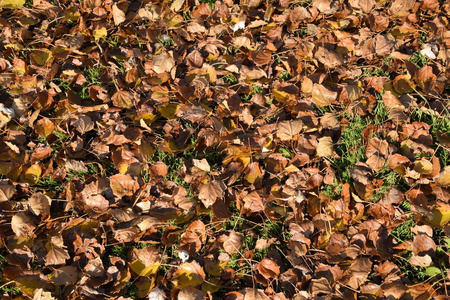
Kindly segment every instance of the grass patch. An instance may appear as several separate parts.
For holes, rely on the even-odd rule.
[[[335,184],[331,185],[325,184],[320,192],[327,197],[333,199],[338,199],[341,197],[342,189],[342,184],[339,184],[337,180],[335,178],[334,183]]]
[[[278,78],[279,78],[286,81],[292,78],[292,75],[288,72],[287,71],[283,71],[279,76],[278,74]]]
[[[431,114],[424,113],[421,109],[417,109],[412,112],[411,117],[411,122],[417,121],[418,122],[423,122],[431,126],[430,128],[430,132],[432,136],[434,141],[438,141],[437,137],[438,133],[446,133],[450,132],[450,116],[449,118],[450,112],[446,111],[446,116],[439,118]],[[450,154],[448,150],[444,146],[438,145],[433,148],[435,148],[435,156],[439,159],[441,166],[445,166],[449,165],[450,161]]]
[[[419,51],[417,52],[415,52],[409,59],[409,61],[417,65],[417,67],[421,68],[423,67],[429,63],[429,59],[425,56]]]
[[[17,297],[22,295],[22,293],[19,288],[19,287],[11,285],[5,285],[7,286],[2,286],[0,289],[0,295],[5,294],[6,294],[10,297]]]
[[[238,81],[234,75],[230,74],[223,76],[222,78],[224,81],[225,82],[231,85],[234,85],[238,83]]]
[[[362,131],[366,128],[366,124],[364,120],[358,115],[348,123],[341,135],[340,143],[336,147],[336,151],[340,158],[333,160],[338,169],[337,175],[341,182],[345,183],[351,181],[350,170],[354,167],[356,163],[365,160],[365,147],[362,139],[363,135]]]
[[[46,176],[41,178],[40,178],[36,185],[35,186],[36,188],[45,189],[47,193],[48,192],[53,192],[56,194],[63,192],[64,188],[64,186],[59,182],[58,182],[55,180],[50,176]]]
[[[213,10],[215,6],[215,2],[218,0],[200,0],[200,3],[204,3],[208,4],[209,8],[212,10]]]
[[[405,222],[401,224],[392,230],[391,235],[399,242],[403,242],[410,241],[413,239],[413,235],[411,229],[415,224],[411,214],[408,220],[408,221]]]
[[[83,87],[81,91],[79,92],[79,96],[84,99],[88,99],[90,98],[89,94],[89,90],[90,86],[95,85],[103,86],[102,85],[102,84],[99,80],[102,73],[105,69],[105,67],[101,66],[99,66],[95,68],[90,67],[86,69],[83,73],[84,76],[86,80],[86,82]]]

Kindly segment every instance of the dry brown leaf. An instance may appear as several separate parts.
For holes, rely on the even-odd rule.
[[[36,227],[31,219],[26,213],[20,212],[19,212],[12,217],[11,222],[11,226],[13,231],[16,235],[18,237],[32,236],[33,232]]]
[[[51,249],[50,249],[45,258],[45,264],[46,266],[50,266],[61,265],[66,264],[66,260],[70,259],[70,256],[67,250],[60,248],[53,248]]]
[[[244,235],[241,233],[233,231],[231,231],[227,234],[221,235],[218,240],[219,242],[223,243],[223,249],[229,254],[238,254],[243,245],[244,241]]]
[[[261,275],[267,279],[272,279],[277,277],[280,273],[280,267],[276,262],[271,259],[267,258],[263,258],[256,266],[256,269],[260,275]]]
[[[90,117],[86,116],[82,115],[84,116],[80,116],[71,124],[82,134],[84,134],[93,129],[94,129],[94,123]]]
[[[386,161],[386,159],[381,156],[377,153],[371,156],[366,160],[366,164],[370,167],[375,171],[377,172],[381,170],[384,166]]]
[[[194,255],[200,251],[202,247],[202,243],[199,236],[195,233],[190,231],[187,231],[181,235],[179,242],[179,249],[188,252],[190,256]]]
[[[52,272],[49,276],[53,282],[57,285],[62,286],[67,286],[75,284],[78,280],[78,271],[76,267],[72,266],[65,266],[57,269]]]
[[[55,127],[54,123],[49,119],[44,117],[45,118],[43,118],[36,122],[35,127],[34,127],[36,132],[40,135],[45,138],[51,134],[54,131]]]
[[[110,177],[110,185],[112,190],[115,195],[119,197],[130,196],[132,195],[138,190],[139,186],[137,182],[129,175],[118,174]]]
[[[316,106],[321,107],[329,106],[335,103],[338,95],[337,92],[334,92],[330,90],[324,86],[319,84],[314,84],[312,91],[312,100]]]
[[[105,199],[102,195],[96,195],[88,197],[85,201],[85,203],[84,208],[87,214],[92,217],[98,217],[108,212],[109,205],[109,201]]]
[[[319,143],[318,143],[316,151],[317,151],[317,155],[320,157],[329,157],[333,156],[334,151],[333,148],[333,142],[331,138],[332,137],[322,137],[318,139]]]
[[[182,288],[180,291],[179,291],[177,296],[177,300],[193,300],[191,299],[200,300],[204,300],[208,299],[208,295],[207,293],[203,291],[190,286]]]
[[[160,54],[154,58],[153,63],[153,70],[158,74],[164,73],[166,72],[170,72],[175,65],[175,62],[173,58],[170,54],[166,53],[162,53]]]
[[[133,107],[134,105],[134,98],[131,93],[127,92],[128,91],[119,90],[111,98],[113,103],[116,107],[128,109]]]
[[[264,292],[263,290],[254,288],[246,288],[242,290],[239,292],[243,294],[243,300],[266,300],[270,299]]]
[[[326,68],[335,68],[344,64],[344,60],[342,56],[339,54],[333,51],[331,51],[323,47],[319,47],[314,56],[317,60],[323,64]]]
[[[279,137],[281,141],[290,141],[295,139],[298,133],[299,134],[302,130],[303,126],[303,122],[301,120],[297,119],[298,120],[283,121],[279,123],[278,122],[277,131],[277,136]]]
[[[289,240],[289,245],[292,251],[294,252],[296,256],[301,257],[299,256],[304,256],[308,253],[309,247],[311,243],[310,239],[306,238],[302,233],[295,233]]]
[[[437,180],[437,184],[444,187],[449,187],[450,185],[450,166],[446,166],[443,171],[439,174],[439,176]]]
[[[420,234],[415,236],[412,244],[412,248],[411,250],[413,251],[414,255],[421,256],[427,255],[427,254],[433,257],[436,250],[436,245],[433,239],[432,238],[425,234]]]
[[[408,260],[410,264],[415,265],[413,266],[427,267],[432,265],[432,259],[429,255],[419,256],[414,255]]]
[[[8,180],[3,180],[0,180],[0,202],[6,201],[10,200],[15,193],[16,193],[16,189],[14,185],[10,184]]]
[[[199,160],[197,159],[193,159],[193,164],[196,169],[207,173],[211,171],[210,165],[206,159]]]
[[[198,198],[202,201],[203,205],[207,208],[211,208],[211,207],[217,200],[222,198],[224,194],[224,187],[225,187],[222,181],[213,181],[208,183],[202,184],[199,190]]]
[[[321,278],[319,279],[312,279],[310,283],[309,290],[312,295],[315,296],[319,294],[325,294],[327,295],[332,293],[333,291],[327,279],[325,278]]]
[[[113,18],[115,25],[119,25],[125,21],[126,19],[125,12],[120,9],[117,4],[114,4],[112,7],[112,12]]]
[[[50,216],[50,211],[51,201],[52,201],[48,196],[41,193],[34,193],[29,199],[29,203],[31,212],[37,216],[42,215],[43,215],[44,219],[45,217]]]

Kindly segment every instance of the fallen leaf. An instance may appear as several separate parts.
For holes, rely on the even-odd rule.
[[[34,193],[29,199],[29,203],[31,212],[37,216],[42,215],[45,217],[50,215],[50,210],[51,202],[52,200],[47,196],[41,193]]]
[[[197,300],[204,300],[208,299],[207,295],[209,295],[207,293],[201,290],[199,290],[191,286],[188,286],[183,288],[178,292],[177,299],[178,300],[190,300],[194,299]]]
[[[195,261],[189,263],[184,263],[179,266],[173,275],[172,283],[174,284],[174,287],[179,289],[186,287],[196,287],[200,285],[205,281],[206,275],[202,267]]]
[[[222,198],[224,194],[224,186],[223,182],[219,181],[215,181],[204,184],[202,184],[199,190],[198,198],[201,200],[203,204],[207,209],[211,207],[217,200]]]
[[[445,225],[450,222],[450,205],[442,202],[438,202],[438,203],[428,208],[427,211],[426,220],[431,224],[435,226],[441,227]]]
[[[280,266],[274,261],[268,258],[263,258],[256,266],[256,270],[257,270],[259,275],[263,276],[266,279],[273,279],[280,275]]]
[[[333,142],[331,138],[332,137],[322,137],[318,139],[319,143],[318,143],[316,151],[317,151],[317,155],[320,157],[330,157],[332,156],[334,152],[333,147]]]
[[[153,70],[158,74],[160,74],[166,72],[170,72],[175,65],[175,62],[172,56],[167,53],[162,53],[154,57],[153,64]]]
[[[153,275],[157,272],[160,266],[161,262],[161,257],[158,251],[155,247],[145,247],[141,249],[133,249],[132,254],[133,259],[130,265],[131,270],[139,276],[144,276],[144,277]]]
[[[223,249],[229,254],[238,254],[243,245],[244,241],[244,234],[233,231],[231,231],[226,234],[219,237],[218,241],[223,243]]]
[[[297,119],[298,120],[283,121],[279,123],[278,122],[277,131],[277,135],[280,139],[282,141],[289,141],[294,140],[295,137],[301,132],[303,127],[303,123],[301,120]]]
[[[1,7],[7,9],[18,9],[22,8],[26,1],[24,0],[1,0]]]
[[[33,300],[55,300],[57,299],[53,297],[51,292],[45,291],[41,288],[37,289],[34,292]]]
[[[110,184],[112,191],[115,195],[121,197],[134,195],[133,194],[138,190],[139,186],[138,184],[129,174],[125,175],[121,174],[117,174],[110,177]]]
[[[101,27],[101,28],[93,30],[93,35],[96,41],[97,41],[102,38],[106,38],[107,36],[107,29],[105,27]]]
[[[119,25],[125,21],[126,19],[125,12],[120,9],[117,4],[114,4],[112,7],[112,12],[114,23],[115,25]]]
[[[114,105],[115,106],[121,108],[129,109],[133,107],[134,105],[134,97],[129,92],[121,90],[119,90],[111,98]]]
[[[54,270],[49,276],[53,282],[57,285],[61,286],[65,286],[74,285],[78,280],[78,271],[76,267],[72,266],[65,266]]]
[[[39,66],[43,66],[47,64],[53,59],[53,55],[51,51],[47,49],[39,49],[33,51],[30,56],[35,65]],[[2,0],[2,4],[4,1],[6,0]]]
[[[35,127],[34,127],[36,132],[43,137],[46,138],[54,131],[55,127],[54,123],[49,119],[44,117],[45,118],[43,118],[36,122]]]
[[[439,176],[436,181],[438,185],[445,187],[449,187],[450,185],[450,166],[446,166],[443,171],[439,174]]]
[[[32,236],[33,232],[36,227],[31,219],[26,213],[20,212],[14,215],[11,220],[11,227],[13,231],[16,235],[18,237]]]
[[[8,180],[0,180],[0,202],[6,201],[10,200],[15,193],[16,193],[16,189],[14,185],[11,184],[10,185]]]
[[[428,255],[433,258],[436,250],[436,245],[432,238],[427,235],[423,234],[420,234],[415,236],[412,244],[412,250],[414,254],[419,256]]]
[[[321,107],[329,106],[335,103],[337,99],[338,93],[330,90],[324,86],[319,84],[315,84],[313,85],[312,94],[312,100],[316,106]]]
[[[42,172],[42,170],[40,166],[36,164],[35,164],[31,166],[23,173],[24,182],[34,185],[38,182],[41,176]]]
[[[431,265],[432,265],[432,259],[429,255],[419,256],[414,255],[408,260],[411,265],[423,267],[427,267]]]
[[[45,264],[46,266],[50,266],[61,265],[66,264],[66,260],[70,259],[70,256],[67,250],[60,248],[53,248],[48,251],[48,252],[45,258]]]

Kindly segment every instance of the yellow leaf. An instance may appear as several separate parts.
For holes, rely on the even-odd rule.
[[[208,282],[203,283],[201,287],[202,291],[207,292],[215,293],[221,289],[221,282],[219,277],[214,277],[210,279],[209,278]]]
[[[150,291],[154,289],[155,285],[155,276],[149,278],[145,277],[141,277],[137,279],[137,280],[134,284],[137,288],[137,297],[140,298],[144,298],[149,295]],[[148,297],[151,299],[153,298]]]
[[[258,162],[253,162],[248,165],[245,172],[246,174],[244,178],[248,183],[253,184],[258,181],[259,182],[261,182],[262,178],[262,173]]]
[[[189,286],[195,287],[201,285],[204,281],[206,275],[201,266],[197,262],[193,261],[192,263],[185,263],[179,266],[177,270],[173,276],[174,280],[173,281],[175,288],[181,288]]]
[[[142,276],[149,276],[156,273],[160,265],[160,262],[156,262],[148,266],[144,265],[140,260],[134,260],[130,265],[131,268],[137,275]]]
[[[144,277],[149,276],[155,274],[158,270],[160,263],[161,257],[156,248],[152,247],[146,247],[142,249],[133,249],[132,256],[135,258],[130,265],[131,270],[139,276],[143,276]]]
[[[422,158],[422,159],[415,162],[414,165],[414,170],[420,174],[430,174],[433,170],[433,164],[428,160]]]
[[[167,119],[174,119],[179,108],[179,105],[177,104],[172,104],[171,103],[158,107],[158,109],[161,115],[162,116]]]
[[[45,117],[36,122],[35,129],[36,132],[41,136],[45,138],[53,132],[55,128],[55,126],[51,120]]]
[[[443,171],[444,172],[440,173],[438,180],[437,178],[437,183],[441,186],[447,187],[450,186],[450,166],[446,166]]]
[[[107,36],[107,31],[105,27],[102,27],[102,28],[94,30],[93,33],[93,35],[96,41],[100,39],[101,38],[106,38]]]
[[[435,205],[431,208],[432,218],[431,215],[426,217],[426,219],[430,224],[441,227],[445,225],[450,222],[450,205],[440,202],[439,203]]]
[[[47,49],[41,49],[37,50],[34,50],[31,54],[31,58],[35,65],[42,66],[43,66],[49,62],[53,57],[53,55],[51,51]]]
[[[227,265],[227,261],[224,262],[212,260],[206,260],[205,263],[205,270],[209,275],[216,276],[221,276],[222,272],[223,272],[223,268]]]
[[[282,91],[276,90],[278,89],[274,89],[273,88],[272,93],[277,101],[281,103],[285,103],[294,98],[295,96]]]
[[[151,125],[157,118],[157,116],[151,113],[146,113],[136,118],[136,120],[143,120],[147,125]]]
[[[172,17],[167,17],[165,18],[166,24],[167,24],[169,28],[167,29],[173,29],[182,25],[184,22],[185,21],[182,15],[178,14],[177,14]]]
[[[36,184],[39,181],[42,171],[40,166],[36,164],[35,164],[30,167],[24,172],[24,181],[29,184],[32,185]]]
[[[80,14],[77,8],[73,7],[64,11],[63,15],[65,20],[67,21],[71,21],[75,22],[79,20]]]
[[[223,160],[223,164],[227,166],[230,162],[237,161],[238,161],[242,163],[244,168],[250,163],[251,159],[251,152],[244,151],[242,150],[237,146],[232,145],[234,146],[230,146],[227,148],[228,154]]]
[[[120,174],[125,174],[127,172],[129,165],[130,164],[125,163],[121,163],[119,166],[118,170]]]
[[[23,45],[15,43],[13,44],[7,44],[3,47],[8,48],[9,48],[19,51],[23,50],[24,46],[23,48]]]
[[[1,7],[3,8],[14,9],[18,9],[22,8],[25,3],[25,0],[1,0]]]

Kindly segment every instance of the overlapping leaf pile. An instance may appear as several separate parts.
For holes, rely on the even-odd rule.
[[[450,144],[449,93],[450,61],[449,1],[314,0],[310,1],[213,0],[133,1],[0,0],[0,214],[1,299],[165,299],[288,299],[444,299],[448,297],[450,236]]]

